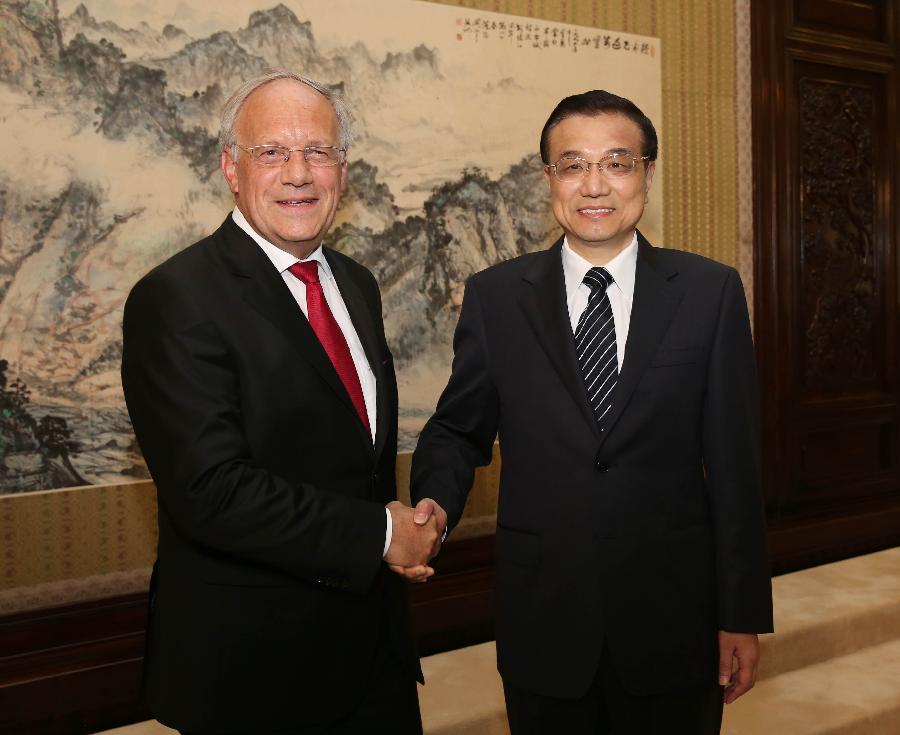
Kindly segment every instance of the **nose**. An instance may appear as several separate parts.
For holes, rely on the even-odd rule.
[[[292,151],[288,160],[281,167],[281,179],[282,183],[299,187],[311,183],[312,179],[311,168],[307,161],[304,159],[303,152],[299,150]]]
[[[584,195],[593,197],[602,196],[609,193],[611,189],[608,179],[602,173],[599,164],[595,163],[589,164],[587,173],[582,178],[581,190]]]

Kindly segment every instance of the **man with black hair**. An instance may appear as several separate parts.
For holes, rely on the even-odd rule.
[[[502,459],[497,531],[496,580],[498,661],[512,734],[708,735],[719,732],[723,707],[753,687],[758,659],[758,633],[772,631],[771,587],[759,480],[757,390],[753,349],[744,292],[736,270],[694,254],[653,247],[636,229],[652,187],[658,141],[652,122],[628,99],[597,90],[563,99],[545,124],[540,145],[553,211],[565,234],[550,248],[493,266],[469,279],[454,340],[455,355],[451,378],[420,438],[413,462],[412,497],[452,529],[460,519],[476,466],[488,463],[498,432]]]

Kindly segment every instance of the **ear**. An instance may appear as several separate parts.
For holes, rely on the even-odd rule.
[[[340,174],[341,179],[340,186],[340,191],[342,195],[345,191],[348,183],[348,163],[345,159],[340,165],[341,169]]]
[[[552,190],[552,184],[553,174],[552,174],[549,166],[545,164],[543,171],[548,188],[548,190]]]
[[[237,162],[233,158],[229,150],[225,147],[220,154],[220,168],[228,184],[230,189],[234,195],[238,194]]]
[[[651,188],[654,172],[655,174],[655,161],[651,161],[647,167],[645,173],[645,195],[649,193]]]

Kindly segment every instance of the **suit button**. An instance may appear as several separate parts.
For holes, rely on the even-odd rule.
[[[376,483],[380,482],[381,478],[381,474],[379,473],[374,473],[373,478],[374,482]]]
[[[595,470],[599,472],[604,473],[608,472],[610,468],[609,464],[599,459],[597,459],[595,463]]]

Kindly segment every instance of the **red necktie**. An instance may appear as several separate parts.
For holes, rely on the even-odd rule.
[[[344,385],[356,409],[363,424],[371,436],[371,432],[364,398],[358,374],[347,342],[327,303],[318,275],[318,261],[313,260],[293,264],[288,271],[306,285],[308,320]]]

